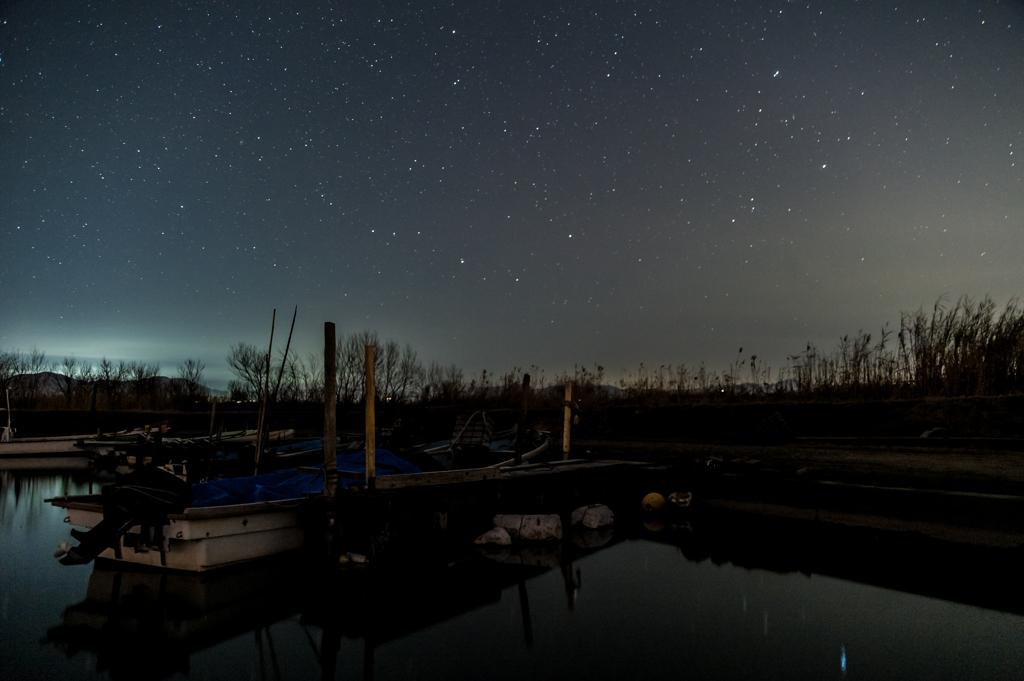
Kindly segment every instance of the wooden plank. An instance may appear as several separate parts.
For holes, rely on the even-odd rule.
[[[502,479],[509,479],[544,476],[550,476],[587,471],[596,471],[608,469],[634,467],[648,465],[644,462],[616,461],[596,461],[570,460],[558,462],[562,465],[540,465],[527,467],[511,467],[503,468],[501,474]]]
[[[193,520],[235,516],[240,517],[248,515],[267,513],[293,509],[303,504],[307,500],[303,498],[264,502],[259,502],[247,504],[239,504],[209,507],[191,507],[184,509],[184,513],[176,514],[168,513],[165,518],[179,520]]]
[[[582,463],[591,461],[587,459],[570,459],[564,460],[530,463],[522,464],[518,466],[501,466],[502,470],[509,470],[516,468],[523,470],[536,470],[545,468],[558,467]]]
[[[498,469],[481,468],[473,469],[394,475],[371,478],[370,483],[370,488],[376,490],[384,490],[471,482],[475,482],[497,478],[499,474]]]

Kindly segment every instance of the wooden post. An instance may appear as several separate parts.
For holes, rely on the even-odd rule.
[[[527,418],[528,400],[530,388],[530,374],[524,374],[522,385],[522,408],[516,434],[516,448],[514,462],[515,467],[522,463],[522,456],[526,449],[526,424]]]
[[[335,324],[331,322],[325,322],[324,335],[324,416],[323,441],[324,457],[324,492],[327,499],[328,526],[334,525],[334,502],[336,479],[336,475],[328,473],[336,468],[336,413],[337,391]]]
[[[366,473],[366,481],[368,486],[370,478],[375,477],[375,406],[374,361],[374,346],[368,344],[365,348],[365,447]]]
[[[571,404],[572,396],[572,380],[567,380],[565,384],[565,399],[564,412],[563,435],[563,460],[568,460],[570,448],[570,432],[572,416]]]
[[[217,400],[215,396],[212,399],[212,404],[211,417],[209,431],[209,438],[212,444],[213,434],[214,434],[215,422],[216,408]]]
[[[271,332],[266,365],[265,384],[262,401],[259,413],[257,432],[255,458],[254,456],[255,469],[254,474],[259,475],[259,462],[264,441],[266,435],[264,431],[269,430],[266,425],[269,391],[269,380],[274,330],[276,322],[276,307],[273,311]]]

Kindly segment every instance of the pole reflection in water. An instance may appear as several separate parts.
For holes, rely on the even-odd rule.
[[[916,679],[1013,679],[1024,671],[1024,617],[800,571],[799,563],[762,559],[745,543],[732,545],[694,521],[692,531],[635,538],[640,530],[622,525],[613,533],[568,536],[564,542],[518,550],[491,548],[452,563],[429,568],[362,566],[317,568],[297,560],[276,560],[198,575],[122,572],[102,566],[64,567],[53,559],[53,548],[68,533],[60,512],[41,501],[62,492],[85,493],[88,479],[6,476],[0,494],[0,668],[5,679],[181,678],[210,679],[449,679],[453,678],[530,679],[667,677],[839,679],[849,677]]]
[[[156,678],[168,678],[177,673],[189,673],[191,655],[249,632],[255,632],[254,643],[258,667],[279,677],[279,663],[270,626],[299,613],[301,602],[291,587],[298,580],[297,562],[291,561],[267,561],[240,569],[198,574],[117,571],[96,567],[90,576],[84,601],[65,608],[61,624],[48,629],[45,640],[71,657],[84,650],[96,658],[96,671],[109,671],[112,678],[128,678],[142,668]]]

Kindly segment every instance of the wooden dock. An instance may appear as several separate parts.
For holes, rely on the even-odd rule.
[[[370,478],[368,485],[338,489],[335,500],[334,515],[341,549],[362,554],[374,560],[416,556],[426,558],[447,553],[454,544],[465,544],[492,527],[493,516],[501,513],[522,514],[559,514],[567,531],[572,510],[596,502],[610,506],[618,517],[640,513],[642,499],[654,476],[662,471],[642,462],[575,460],[525,464],[511,467],[447,471]]]

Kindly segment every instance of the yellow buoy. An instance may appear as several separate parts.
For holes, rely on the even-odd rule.
[[[654,492],[647,494],[643,499],[642,504],[643,511],[653,512],[662,510],[665,504],[665,499],[661,494]]]

